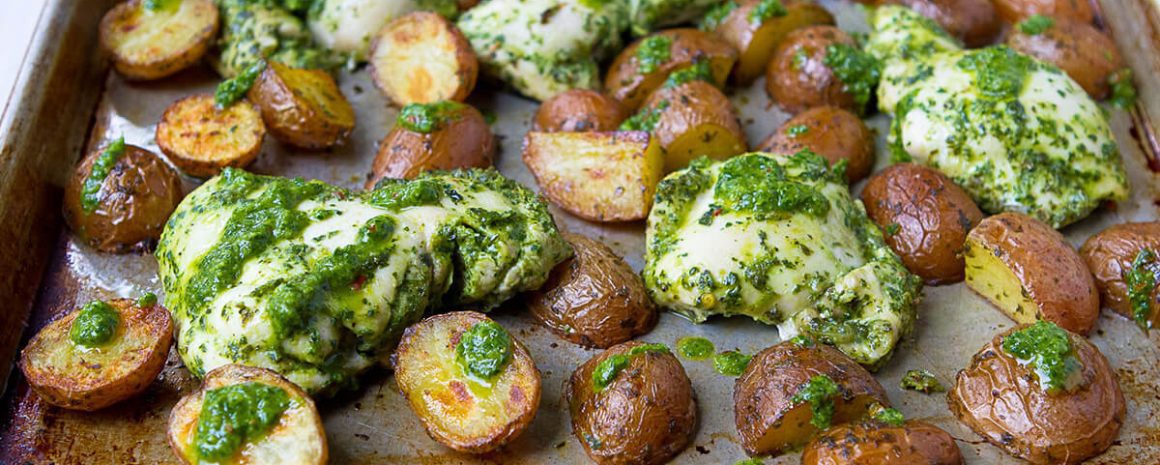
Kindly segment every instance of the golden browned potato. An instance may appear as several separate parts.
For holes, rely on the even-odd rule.
[[[101,251],[117,253],[148,250],[156,243],[169,217],[183,197],[180,175],[154,153],[132,145],[127,145],[120,139],[90,154],[78,164],[65,190],[63,205],[65,220],[80,240]]]
[[[879,73],[874,60],[859,49],[857,43],[848,34],[834,26],[811,26],[791,32],[779,45],[766,71],[766,92],[784,111],[795,114],[816,106],[834,106],[858,113],[863,112]]]
[[[678,85],[661,87],[651,95],[638,113],[624,124],[626,128],[651,131],[664,153],[664,172],[671,172],[685,167],[689,162],[702,156],[722,160],[747,151],[746,139],[731,102],[721,91],[707,81],[693,80]]]
[[[875,162],[874,135],[857,115],[846,110],[831,106],[822,106],[807,110],[795,116],[787,121],[760,144],[757,150],[776,154],[791,155],[803,150],[809,150],[823,157],[832,165],[842,160],[847,160],[846,177],[849,183],[857,182],[869,174]]]
[[[554,204],[577,217],[600,222],[630,221],[644,219],[651,208],[656,187],[663,175],[664,157],[659,145],[646,131],[621,131],[617,132],[531,132],[525,137],[523,148],[523,161],[535,177],[541,191]]]
[[[175,165],[188,175],[198,177],[212,177],[227,167],[244,168],[254,161],[260,153],[266,131],[266,127],[259,112],[247,101],[239,101],[224,109],[216,108],[213,95],[203,94],[181,99],[168,107],[155,130],[156,143]]]
[[[738,59],[731,76],[734,83],[747,86],[763,74],[776,48],[789,33],[804,27],[818,25],[835,25],[835,20],[827,10],[811,0],[787,0],[782,2],[784,13],[768,7],[769,2],[760,0],[744,0],[738,3],[727,2],[711,12],[705,19],[704,26],[714,32],[739,51]]]
[[[689,67],[700,61],[707,61],[715,85],[723,85],[737,59],[737,51],[725,41],[712,34],[694,29],[682,28],[661,31],[638,40],[627,47],[613,60],[605,79],[605,89],[612,96],[620,101],[630,111],[637,109],[650,94],[664,83],[670,73]]]
[[[19,364],[31,388],[46,402],[64,408],[88,411],[101,409],[141,393],[152,383],[164,366],[173,337],[173,328],[168,310],[157,304],[154,298],[137,302],[127,299],[119,299],[108,302],[93,301],[48,324],[35,335],[23,350]]]
[[[1094,277],[1103,305],[1124,316],[1132,319],[1143,328],[1160,328],[1160,296],[1157,292],[1157,273],[1160,269],[1160,222],[1118,224],[1110,227],[1089,238],[1078,251]]]
[[[1094,280],[1083,260],[1061,234],[1040,221],[1021,213],[1007,212],[984,219],[968,234],[965,251],[965,276],[968,287],[984,297],[1019,324],[1026,324],[1041,320],[1050,321],[1070,331],[1086,334],[1094,327],[1099,315],[1099,299]]]
[[[968,234],[983,218],[983,214],[966,192],[943,174],[931,168],[909,163],[893,165],[871,177],[861,194],[868,216],[883,230],[887,244],[899,255],[907,269],[931,285],[959,282],[964,279],[965,263],[962,256]]]
[[[369,62],[374,84],[393,102],[401,106],[413,103],[432,103],[444,100],[464,101],[475,86],[478,73],[478,63],[471,45],[454,24],[438,14],[431,12],[413,12],[391,21],[377,35],[372,45]]]
[[[324,465],[328,462],[328,444],[321,419],[311,398],[296,385],[271,370],[239,365],[226,365],[210,371],[199,389],[181,399],[171,411],[168,429],[169,445],[183,464],[214,463],[224,465],[279,465],[283,464]]]
[[[1002,28],[1002,23],[991,0],[887,0],[881,3],[903,5],[933,20],[952,36],[957,38],[969,48],[981,47],[992,43]]]
[[[1047,322],[1040,322],[1033,325],[1016,327],[996,337],[973,357],[968,367],[957,374],[955,387],[947,395],[951,412],[963,423],[985,439],[1014,456],[1036,464],[1077,464],[1106,450],[1115,440],[1126,413],[1125,401],[1115,376],[1104,357],[1095,346],[1082,337]]]
[[[103,49],[112,56],[114,68],[126,78],[141,80],[161,79],[198,63],[208,50],[217,34],[219,23],[219,10],[212,0],[188,0],[164,1],[130,0],[118,4],[104,15],[100,24],[100,43]]]
[[[965,462],[953,437],[938,427],[922,421],[912,420],[896,425],[871,420],[836,426],[816,437],[804,449],[801,461],[802,465],[961,465]]]
[[[475,312],[453,312],[430,317],[406,329],[392,359],[398,386],[431,437],[446,446],[461,452],[484,453],[499,448],[524,432],[534,417],[539,406],[541,393],[540,374],[525,347],[499,325],[482,314]]]
[[[1038,14],[1059,19],[1065,19],[1088,23],[1092,22],[1094,18],[1094,12],[1091,6],[1091,0],[992,0],[994,6],[1001,17],[1008,22],[1014,24],[1030,16]]]
[[[634,272],[624,260],[601,242],[576,234],[565,233],[564,237],[573,246],[574,256],[555,267],[542,288],[528,296],[527,303],[533,317],[561,337],[582,346],[604,348],[626,341],[651,330],[658,320],[656,308],[649,298],[639,275]]]
[[[617,100],[603,93],[587,89],[572,89],[556,95],[541,104],[534,118],[532,130],[548,132],[567,131],[615,131],[628,115],[625,110]]]
[[[1089,23],[1063,19],[1049,19],[1041,17],[1035,17],[1015,25],[1005,41],[1011,48],[1040,60],[1057,66],[1064,71],[1074,80],[1093,98],[1099,100],[1105,99],[1111,94],[1113,73],[1125,68],[1126,64],[1112,39]]]
[[[817,433],[832,426],[862,418],[872,404],[891,405],[884,389],[866,369],[836,349],[803,338],[777,344],[756,354],[734,385],[735,419],[742,446],[750,455],[778,455],[789,449],[802,446]]]
[[[425,171],[465,168],[484,168],[492,166],[496,146],[495,139],[488,124],[482,114],[472,106],[452,101],[444,101],[431,104],[414,104],[404,107],[397,117],[395,125],[379,145],[379,150],[372,164],[372,175],[365,187],[370,190],[382,177],[411,179]]]
[[[573,432],[593,461],[601,465],[623,464],[654,465],[665,463],[685,449],[692,439],[697,421],[697,410],[692,385],[682,365],[665,345],[630,341],[613,347],[592,358],[577,368],[565,386],[564,398],[568,403]]]
[[[248,98],[256,104],[272,136],[284,143],[304,149],[321,149],[337,145],[348,137],[355,125],[355,114],[353,108],[339,89],[333,77],[326,71],[315,69],[296,69],[271,60],[249,91]]]

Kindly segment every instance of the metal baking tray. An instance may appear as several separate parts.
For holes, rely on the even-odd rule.
[[[218,78],[205,67],[154,83],[129,83],[112,73],[96,51],[96,24],[112,0],[49,0],[18,84],[21,90],[0,116],[0,218],[0,297],[7,305],[0,318],[0,379],[5,378],[24,342],[44,324],[81,301],[162,291],[152,255],[103,255],[73,241],[60,220],[60,191],[72,164],[84,152],[115,136],[156,151],[152,129],[169,103],[196,92],[211,92]],[[454,453],[427,437],[416,416],[410,412],[386,368],[376,368],[362,378],[362,388],[319,401],[328,436],[332,464],[392,463],[537,464],[588,463],[581,446],[573,437],[561,394],[563,382],[577,365],[596,353],[560,340],[532,321],[517,298],[492,314],[525,343],[543,374],[543,401],[530,430],[501,451],[479,457]],[[171,406],[197,385],[173,351],[162,374],[143,396],[96,413],[75,413],[48,406],[33,395],[17,371],[9,378],[0,411],[0,463],[176,463],[164,436]],[[970,464],[1020,463],[982,440],[951,417],[943,395],[927,395],[898,389],[898,382],[907,369],[928,368],[946,385],[987,340],[1013,323],[962,284],[926,288],[915,334],[903,342],[891,361],[876,375],[905,416],[924,419],[952,433]],[[1111,111],[1110,118],[1131,178],[1133,198],[1064,230],[1074,246],[1110,224],[1159,218],[1156,200],[1157,139],[1149,115],[1160,115],[1160,60],[1154,53],[1160,41],[1160,6],[1151,0],[1103,0],[1102,18],[1136,71],[1143,100],[1132,112]],[[1160,464],[1160,336],[1147,337],[1129,321],[1105,313],[1091,338],[1113,364],[1128,401],[1128,417],[1116,443],[1090,464]],[[358,126],[348,145],[323,153],[294,153],[269,139],[252,172],[313,178],[356,189],[364,183],[379,140],[387,133],[396,113],[373,87],[365,70],[341,75],[341,88],[357,109]],[[709,363],[683,360],[697,394],[699,422],[695,439],[674,464],[732,463],[744,457],[733,423],[732,379],[715,373]],[[520,145],[537,104],[497,88],[481,87],[469,102],[499,117],[492,127],[501,140],[497,165],[504,174],[534,188],[536,184],[520,159]],[[735,349],[751,354],[778,341],[776,330],[742,318],[717,318],[699,326],[666,312],[655,330],[639,339],[673,345],[679,337],[694,335],[710,338],[720,350]],[[643,224],[590,224],[553,209],[560,227],[605,241],[639,271],[643,252]],[[731,92],[751,144],[759,141],[788,117],[769,105],[761,82]],[[822,0],[845,30],[866,31],[861,8],[849,1]],[[884,136],[888,118],[879,114],[868,123]],[[765,463],[798,463],[797,454],[788,454]],[[880,139],[878,169],[888,163]]]

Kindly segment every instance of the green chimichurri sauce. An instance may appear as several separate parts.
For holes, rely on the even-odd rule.
[[[1157,285],[1157,271],[1160,271],[1160,265],[1157,261],[1157,257],[1151,249],[1141,249],[1136,256],[1131,265],[1130,269],[1123,273],[1123,278],[1126,284],[1132,316],[1137,325],[1146,331],[1151,329],[1152,301],[1152,295]]]
[[[143,8],[148,12],[153,13],[163,11],[173,10],[174,9],[181,4],[181,0],[144,0],[142,3]]]
[[[642,40],[637,50],[636,55],[638,63],[638,70],[642,73],[650,73],[656,71],[662,65],[670,60],[671,56],[671,47],[672,41],[669,37],[663,36],[651,36]]]
[[[70,340],[77,345],[89,348],[95,348],[110,342],[114,337],[120,324],[120,316],[116,309],[110,305],[100,300],[94,300],[83,306],[71,325],[69,333]]]
[[[778,0],[761,0],[749,13],[748,19],[751,23],[758,24],[762,24],[774,17],[782,17],[787,15],[788,11],[782,3]]]
[[[712,84],[716,84],[709,61],[704,59],[697,59],[691,66],[671,73],[662,86],[664,88],[673,88],[692,81],[704,81]]]
[[[1053,27],[1055,23],[1053,19],[1050,17],[1038,14],[1034,14],[1018,24],[1018,29],[1025,34],[1032,35],[1038,35]]]
[[[875,420],[882,423],[893,426],[902,426],[905,421],[904,415],[898,410],[893,408],[885,407],[879,404],[874,404],[870,410],[870,417]]]
[[[708,11],[699,26],[701,30],[709,32],[715,31],[728,16],[731,13],[739,7],[736,1],[731,0],[720,4]]]
[[[1109,100],[1112,105],[1121,109],[1128,109],[1135,105],[1138,96],[1137,91],[1132,81],[1133,74],[1130,68],[1124,68],[1110,75],[1109,79],[1112,89],[1112,95]]]
[[[807,347],[807,348],[815,346],[815,341],[810,337],[806,335],[798,335],[789,340],[790,342],[801,347]]]
[[[610,355],[597,364],[592,373],[592,379],[593,385],[596,391],[602,391],[608,387],[622,370],[628,366],[632,358],[649,353],[669,353],[669,348],[663,344],[657,343],[649,343],[635,346],[624,353]]]
[[[461,117],[461,111],[466,105],[453,101],[442,101],[428,104],[418,103],[409,104],[403,108],[396,119],[396,123],[411,131],[425,134],[429,134],[443,128],[449,123]]]
[[[995,99],[1008,100],[1017,98],[1021,92],[1027,77],[1034,66],[1034,60],[1005,46],[994,46],[978,50],[965,55],[956,63],[959,68],[972,73],[975,84],[985,96]]]
[[[873,57],[855,46],[840,43],[828,45],[823,61],[843,83],[845,91],[852,95],[859,109],[862,113],[881,77],[881,64]]]
[[[259,60],[235,77],[222,82],[216,87],[214,96],[215,106],[219,109],[224,109],[244,98],[266,67],[266,61]]]
[[[656,127],[664,111],[669,106],[669,102],[666,100],[661,102],[652,108],[642,108],[639,112],[625,120],[620,126],[618,130],[625,131],[641,131],[652,132]]]
[[[789,127],[786,132],[788,136],[792,138],[796,138],[809,132],[809,126],[802,124]]]
[[[819,429],[826,429],[830,427],[835,407],[834,398],[839,395],[839,387],[828,375],[816,375],[800,387],[798,391],[790,400],[795,405],[805,402],[810,403],[812,413],[811,424]]]
[[[462,334],[459,342],[455,348],[458,362],[465,372],[480,379],[489,380],[500,373],[512,355],[511,339],[509,333],[496,322],[488,320],[475,324]]]
[[[683,357],[692,360],[703,360],[707,359],[713,355],[715,351],[715,347],[711,341],[707,339],[699,337],[685,337],[678,340],[677,347],[677,351]]]
[[[722,167],[717,180],[714,196],[715,203],[724,211],[749,212],[755,215],[759,221],[775,213],[792,213],[800,211],[816,216],[824,216],[829,210],[830,204],[826,197],[815,187],[788,179],[785,168],[772,158],[761,156],[733,158]],[[825,167],[825,160],[809,152],[806,158],[811,155],[819,159],[822,167]]]
[[[713,357],[713,362],[715,371],[723,376],[737,377],[742,375],[750,362],[752,358],[751,356],[737,351],[727,351],[718,354]]]
[[[913,369],[907,371],[900,382],[900,388],[929,394],[935,392],[944,392],[945,389],[932,372],[922,369]]]
[[[276,424],[281,416],[291,406],[291,401],[286,391],[278,387],[256,382],[247,382],[209,390],[206,392],[196,428],[195,446],[198,458],[210,461],[222,461],[231,457],[239,451],[244,444],[258,438]]]
[[[151,307],[157,304],[158,299],[155,293],[150,292],[146,292],[136,299],[136,307]]]
[[[1075,355],[1068,333],[1053,323],[1045,321],[1040,321],[1035,324],[1004,337],[1001,344],[1002,349],[1017,359],[1020,364],[1027,365],[1035,374],[1041,386],[1050,393],[1073,389],[1077,384],[1082,365]]]
[[[82,185],[80,196],[80,201],[82,209],[86,214],[94,212],[100,203],[99,192],[105,180],[124,153],[126,148],[124,138],[120,137],[107,145],[94,162],[89,175],[85,179]]]
[[[737,461],[734,465],[762,465],[765,463],[761,459],[755,458],[748,458]]]

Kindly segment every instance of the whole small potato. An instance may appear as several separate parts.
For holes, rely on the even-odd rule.
[[[1111,84],[1110,77],[1117,71],[1126,67],[1126,63],[1120,54],[1114,41],[1104,33],[1087,22],[1080,22],[1061,18],[1053,20],[1051,25],[1041,30],[1022,27],[1025,22],[1013,28],[1006,40],[1007,45],[1016,50],[1045,62],[1054,64],[1064,71],[1073,79],[1093,98],[1099,100],[1107,98],[1111,93]]]
[[[678,28],[660,31],[635,41],[623,50],[609,66],[604,82],[604,87],[609,94],[620,101],[628,111],[635,111],[653,91],[662,86],[670,73],[690,67],[701,61],[708,62],[714,85],[723,86],[737,59],[738,53],[730,44],[713,34],[690,28]]]
[[[968,232],[983,219],[983,214],[966,192],[943,174],[931,168],[909,163],[893,165],[871,177],[861,194],[868,215],[883,231],[887,243],[900,257],[907,268],[931,285],[959,282],[964,278],[965,264],[962,256]]]
[[[553,132],[562,131],[614,131],[628,115],[626,111],[616,99],[597,91],[586,89],[573,89],[558,94],[541,104],[533,121],[533,131]]]
[[[873,167],[875,159],[873,134],[856,114],[840,108],[829,106],[821,106],[806,111],[797,115],[786,122],[760,144],[756,150],[788,155],[807,149],[825,158],[832,165],[841,160],[847,160],[846,177],[849,183],[857,182],[869,174]]]
[[[867,421],[836,426],[813,439],[804,449],[801,461],[803,465],[963,465],[963,458],[954,438],[940,428],[922,421],[911,420],[897,426],[874,421]]]
[[[403,108],[398,117],[395,125],[380,143],[378,152],[372,164],[372,175],[365,187],[370,190],[383,177],[411,179],[427,170],[467,168],[483,168],[491,166],[496,146],[494,137],[488,124],[481,113],[472,106],[449,101],[432,104],[413,104]]]
[[[1150,222],[1117,224],[1106,229],[1089,238],[1080,249],[1079,253],[1092,273],[1099,291],[1103,305],[1147,328],[1160,328],[1160,296],[1157,292],[1157,286],[1136,290],[1142,304],[1138,316],[1132,304],[1125,276],[1135,268],[1146,277],[1150,274],[1155,281],[1160,257],[1160,222]],[[1137,257],[1141,258],[1139,267],[1134,267]]]
[[[623,464],[658,465],[666,462],[681,452],[691,441],[697,423],[697,410],[692,385],[682,365],[664,345],[631,341],[614,346],[579,366],[564,386],[564,399],[568,405],[574,434],[592,460],[600,465]],[[597,386],[597,380],[607,385]]]
[[[766,92],[784,111],[795,114],[813,107],[829,105],[861,113],[867,101],[860,101],[848,86],[855,82],[844,82],[827,63],[827,58],[834,47],[845,46],[847,50],[857,49],[857,44],[851,36],[835,26],[813,26],[793,31],[779,45],[766,71]]]
[[[158,239],[169,217],[183,197],[180,175],[158,156],[139,147],[115,142],[91,153],[79,163],[65,190],[63,205],[65,221],[81,240],[101,251],[119,253],[151,249]],[[107,173],[102,180],[97,179],[103,170],[95,166],[107,166]],[[110,149],[119,151],[119,155],[108,153]],[[123,149],[113,148],[119,143]],[[91,187],[86,192],[86,181]]]
[[[1091,0],[992,0],[994,6],[1001,17],[1008,22],[1014,24],[1030,16],[1038,14],[1059,19],[1065,19],[1088,23],[1093,22],[1094,14],[1091,4]]]
[[[887,0],[882,3],[902,5],[912,9],[922,15],[932,19],[951,35],[959,39],[968,47],[972,48],[985,46],[993,42],[1002,28],[1002,24],[991,0]]]

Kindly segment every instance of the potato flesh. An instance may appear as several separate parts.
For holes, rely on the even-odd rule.
[[[400,105],[415,103],[431,103],[443,100],[463,100],[474,84],[474,71],[469,77],[470,82],[464,82],[463,65],[459,60],[460,56],[469,57],[474,64],[474,54],[468,49],[461,55],[460,48],[470,48],[466,40],[455,36],[457,32],[452,25],[434,13],[414,13],[396,21],[383,30],[373,49],[372,66],[376,82],[392,101]]]
[[[156,12],[147,12],[142,2],[130,2],[118,7],[130,10],[111,23],[108,33],[104,35],[105,46],[111,50],[119,62],[124,62],[131,67],[159,67],[155,69],[134,69],[121,71],[146,72],[141,75],[132,75],[131,78],[153,79],[163,77],[184,68],[177,63],[170,64],[169,61],[181,61],[184,54],[195,52],[195,56],[188,57],[190,64],[195,63],[199,57],[197,52],[204,53],[218,22],[217,8],[210,0],[188,0],[179,2],[175,10],[162,9]]]
[[[805,445],[820,430],[811,423],[813,416],[811,405],[805,402],[793,406],[765,432],[755,445],[755,450],[760,453],[776,455],[782,452]],[[834,401],[835,408],[831,423],[835,425],[857,420],[863,417],[871,404],[878,401],[871,396],[858,396],[850,401],[845,401],[840,398]]]
[[[340,127],[353,127],[355,123],[355,117],[353,109],[338,89],[332,77],[324,71],[316,70],[295,69],[287,67],[278,67],[277,74],[289,91],[313,110],[315,114]]]
[[[1006,263],[1000,258],[998,250],[992,251],[975,239],[968,238],[965,254],[965,280],[968,287],[988,300],[1016,322],[1022,324],[1033,323],[1038,320],[1039,311],[1038,304],[1029,297],[1021,281]]]
[[[704,156],[717,160],[723,160],[735,155],[745,152],[745,141],[738,139],[730,129],[711,123],[704,123],[677,137],[667,148],[664,155],[666,173],[686,167],[694,159]]]
[[[183,99],[176,102],[167,109],[156,131],[158,142],[164,152],[188,175],[203,177],[215,175],[226,166],[245,167],[257,156],[266,131],[265,126],[258,111],[246,101],[240,102],[220,111],[215,108],[214,99],[210,94],[204,94]]]

